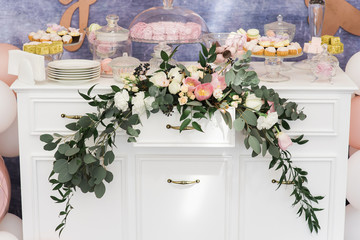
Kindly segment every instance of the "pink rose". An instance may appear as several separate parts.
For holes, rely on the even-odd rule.
[[[225,82],[225,76],[219,76],[218,73],[214,73],[212,74],[212,78],[211,85],[212,85],[214,89],[219,89],[224,90],[227,86]]]
[[[268,112],[269,113],[275,112],[274,102],[270,101],[267,101],[268,105],[269,103],[270,108]]]
[[[212,96],[213,90],[213,86],[209,83],[203,83],[205,84],[201,84],[196,87],[194,93],[197,100],[202,101],[208,99]]]
[[[101,71],[106,73],[107,74],[112,74],[112,69],[109,64],[111,64],[109,63],[113,60],[109,58],[105,58],[107,59],[103,59],[101,62]]]
[[[188,77],[184,79],[183,80],[183,84],[187,85],[188,87],[188,91],[189,91],[193,92],[197,86],[201,84],[202,83],[195,78],[189,77]]]
[[[276,136],[278,140],[278,144],[280,148],[280,149],[285,150],[290,146],[293,144],[292,141],[288,135],[282,132],[279,132]]]

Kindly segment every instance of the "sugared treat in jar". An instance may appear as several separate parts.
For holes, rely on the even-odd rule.
[[[151,8],[144,11],[137,15],[131,23],[129,28],[130,30],[130,36],[133,41],[141,42],[160,43],[158,42],[177,43],[191,43],[200,42],[202,39],[202,34],[207,33],[208,29],[203,19],[196,13],[190,10],[175,6],[172,6],[173,0],[164,0],[163,2],[164,6]]]
[[[296,25],[294,24],[288,23],[284,21],[282,15],[278,15],[277,18],[278,21],[267,24],[264,25],[264,31],[266,35],[266,36],[270,37],[283,38],[288,39],[290,43],[292,41],[295,35]]]
[[[117,24],[119,17],[115,15],[107,15],[106,19],[108,23],[107,25],[98,29],[94,31],[95,37],[96,38],[92,39],[93,43],[92,45],[93,47],[92,51],[94,60],[99,60],[102,64],[102,77],[112,77],[112,73],[111,68],[109,65],[112,59],[123,56],[124,52],[131,56],[131,42],[129,38],[129,31],[121,27]],[[90,43],[90,36],[88,36],[89,41]]]

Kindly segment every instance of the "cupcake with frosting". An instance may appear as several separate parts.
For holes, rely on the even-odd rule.
[[[40,41],[40,42],[44,42],[52,40],[51,39],[49,34],[45,34],[41,36]]]
[[[275,56],[276,52],[276,49],[273,47],[269,47],[264,50],[264,55],[267,56]]]
[[[64,35],[63,37],[62,35],[62,40],[64,44],[71,44],[72,42],[72,37],[69,35]]]
[[[298,54],[298,50],[297,49],[294,45],[290,45],[289,47],[288,45],[288,51],[289,55],[297,55]]]
[[[79,42],[80,38],[80,34],[79,29],[74,28],[70,27],[69,30],[70,31],[69,34],[72,38],[72,42],[75,43]]]
[[[302,49],[299,43],[298,42],[294,42],[290,44],[292,45],[296,48],[297,48],[298,53],[299,55],[302,51]]]
[[[35,41],[40,42],[40,40],[42,36],[41,34],[37,33],[36,33],[32,35],[32,40]]]
[[[255,46],[252,50],[252,54],[257,55],[263,55],[264,51],[264,48],[261,46]]]
[[[281,47],[277,49],[277,55],[280,56],[288,56],[288,48],[286,47]]]
[[[37,33],[34,32],[32,32],[28,34],[28,37],[30,41],[33,41],[33,36]]]

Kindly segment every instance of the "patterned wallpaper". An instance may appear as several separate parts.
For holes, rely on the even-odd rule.
[[[285,21],[295,24],[297,29],[294,41],[299,42],[302,46],[305,41],[310,40],[309,35],[307,19],[307,8],[303,0],[253,0],[249,1],[245,0],[224,0],[220,1],[208,0],[175,0],[174,5],[185,7],[197,12],[206,22],[211,32],[227,32],[234,31],[241,27],[245,29],[252,28],[258,28],[263,34],[263,25],[267,23],[275,21],[278,14],[282,14]],[[2,31],[0,35],[0,42],[5,43],[9,43],[21,47],[23,43],[27,41],[27,33],[45,28],[47,23],[59,23],[62,15],[67,8],[77,1],[72,0],[70,4],[66,6],[61,4],[58,0],[15,0],[9,1],[1,0],[0,19],[0,23],[2,27]],[[89,24],[96,22],[102,25],[106,24],[105,16],[112,13],[120,16],[119,24],[123,27],[128,28],[133,18],[142,11],[150,7],[163,5],[161,0],[97,0],[90,8]],[[345,52],[338,56],[342,68],[344,68],[348,60],[352,55],[360,50],[359,37],[348,33],[340,28],[336,35],[341,37],[345,47]],[[193,44],[180,46],[178,60],[187,61],[195,60],[199,49],[199,45]],[[142,60],[149,60],[154,45],[150,44],[137,43],[133,43],[133,55]],[[88,47],[88,43],[86,39],[83,45],[77,52],[65,52],[63,58],[82,58],[91,59],[92,57]],[[78,11],[76,11],[73,17],[72,26],[78,26]],[[354,6],[360,8],[360,1],[354,0],[347,0]],[[304,56],[295,60],[300,60],[306,57]]]
[[[295,24],[297,29],[294,41],[299,42],[302,46],[305,41],[310,41],[307,19],[307,8],[303,0],[197,0],[175,0],[174,5],[185,7],[198,13],[206,22],[211,32],[227,32],[234,31],[241,27],[245,29],[258,28],[263,35],[263,24],[276,21],[276,16],[281,13],[284,17],[284,21]],[[9,43],[21,48],[22,44],[27,41],[27,33],[45,28],[47,23],[59,23],[62,15],[69,6],[78,0],[69,0],[70,4],[66,6],[62,5],[58,0],[0,0],[0,24],[2,28],[0,34],[0,43]],[[142,11],[151,7],[163,5],[161,0],[99,0],[90,7],[89,23],[98,22],[101,26],[106,24],[105,16],[109,14],[117,14],[120,18],[119,25],[127,28],[134,17]],[[12,186],[12,199],[9,211],[21,217],[21,203],[19,173],[19,158],[9,158],[5,160],[11,176]],[[345,52],[337,56],[340,62],[340,66],[344,69],[349,58],[360,50],[359,37],[348,33],[340,28],[335,36],[340,36],[345,46]],[[177,60],[187,61],[196,60],[200,49],[198,44],[182,45],[177,56]],[[141,60],[149,60],[154,44],[133,43],[133,55]],[[65,52],[62,59],[75,58],[92,59],[89,49],[87,39],[82,46],[77,52]],[[360,0],[346,0],[359,10],[360,6]],[[78,10],[73,17],[72,26],[78,27]],[[306,57],[302,56],[297,61]]]

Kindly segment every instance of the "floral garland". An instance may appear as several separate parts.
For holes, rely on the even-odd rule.
[[[180,64],[172,65],[169,62],[177,48],[169,55],[165,52],[161,51],[162,62],[159,69],[149,76],[149,64],[142,64],[134,70],[134,74],[123,74],[124,83],[122,87],[112,85],[110,93],[91,96],[94,85],[89,89],[86,94],[78,92],[89,104],[98,110],[94,113],[88,113],[75,122],[71,123],[65,126],[75,133],[65,136],[58,134],[47,134],[41,135],[40,140],[46,143],[43,148],[49,151],[56,150],[54,155],[55,159],[49,179],[54,191],[58,192],[59,196],[50,196],[56,203],[65,203],[65,209],[59,213],[63,219],[56,229],[61,234],[65,227],[68,215],[73,208],[70,201],[76,189],[80,188],[83,193],[94,192],[97,198],[101,198],[105,192],[105,182],[110,183],[113,179],[113,174],[105,168],[113,162],[115,157],[113,150],[115,143],[116,131],[121,128],[128,134],[128,142],[135,142],[140,133],[136,127],[140,122],[139,115],[146,114],[148,118],[153,113],[161,112],[168,116],[175,110],[181,114],[180,132],[190,126],[199,131],[203,131],[197,120],[205,118],[211,118],[215,112],[219,110],[225,122],[229,127],[242,132],[245,136],[244,144],[247,149],[251,149],[253,158],[259,155],[265,156],[268,152],[272,158],[269,164],[269,169],[274,168],[283,171],[278,182],[278,188],[285,182],[292,182],[293,206],[298,206],[298,216],[304,215],[311,232],[321,229],[315,212],[321,210],[312,206],[324,197],[313,196],[303,183],[307,183],[307,172],[293,165],[290,152],[286,149],[294,143],[303,144],[307,142],[302,136],[292,139],[280,129],[290,130],[289,121],[303,120],[307,117],[302,111],[297,109],[298,105],[280,97],[274,90],[258,85],[259,79],[255,71],[249,71],[250,51],[235,61],[229,57],[225,66],[221,67],[213,64],[216,58],[215,45],[208,49],[202,45],[202,50],[199,54],[199,66],[186,67]],[[236,110],[234,121],[228,110],[230,107]],[[99,126],[106,127],[103,131],[99,133]]]

